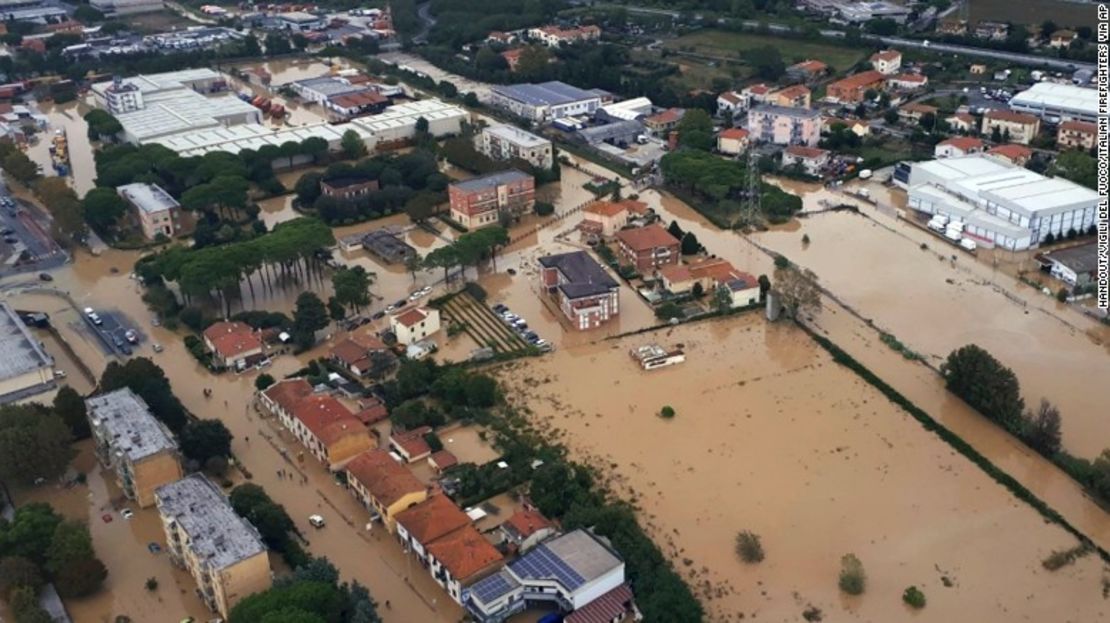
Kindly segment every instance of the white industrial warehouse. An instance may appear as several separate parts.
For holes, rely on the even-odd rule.
[[[1037,246],[1050,234],[1059,237],[1073,230],[1079,234],[1094,226],[1099,195],[1092,190],[1061,178],[1048,178],[995,157],[981,154],[911,164],[908,181],[909,207],[928,214],[938,214],[964,224],[963,234],[978,241],[1011,250],[1022,250]]]
[[[1011,110],[1035,115],[1051,123],[1073,120],[1089,122],[1096,122],[1099,105],[1097,90],[1063,83],[1039,82],[1028,89],[1017,94],[1009,101]]]

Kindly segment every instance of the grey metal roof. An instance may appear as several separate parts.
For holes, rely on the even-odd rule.
[[[601,577],[624,564],[611,548],[587,530],[579,529],[542,543],[526,554],[509,565],[511,572],[522,580],[545,580],[558,582],[573,591]]]
[[[159,186],[155,184],[138,183],[137,182],[117,187],[117,192],[139,210],[148,213],[156,213],[175,208],[180,205],[172,196]]]
[[[327,76],[312,78],[296,81],[293,83],[303,88],[317,92],[329,97],[338,95],[370,91],[368,87],[364,85],[352,85],[335,77]]]
[[[107,440],[113,452],[122,452],[133,462],[169,450],[175,450],[177,445],[170,432],[150,411],[146,403],[129,388],[123,388],[109,393],[91,397],[85,400],[89,419],[95,430],[103,430],[103,434],[98,433],[99,437]]]
[[[551,81],[537,84],[527,83],[501,86],[497,85],[491,87],[492,91],[501,95],[533,106],[552,105],[558,105],[593,99],[600,99],[598,95],[559,81]]]
[[[266,548],[257,530],[231,508],[226,497],[202,474],[193,474],[176,482],[159,487],[155,493],[157,505],[163,517],[174,520],[189,537],[187,546],[200,561],[209,568],[216,570],[222,569],[265,552]]]
[[[597,262],[584,251],[574,251],[565,253],[541,257],[539,261],[542,266],[559,270],[567,281],[558,287],[568,298],[577,298],[602,294],[620,286]]]
[[[515,169],[509,169],[462,181],[453,183],[452,186],[461,190],[472,191],[495,187],[531,178],[532,176]]]
[[[1094,241],[1090,243],[1046,253],[1045,258],[1065,266],[1078,274],[1090,273],[1096,270],[1098,265],[1097,245]]]
[[[42,348],[39,342],[29,331],[16,312],[6,303],[0,302],[0,373],[0,380],[7,380],[44,367],[53,366],[53,360]]]
[[[497,125],[484,128],[483,133],[500,138],[514,144],[525,148],[538,147],[551,144],[549,140],[531,133],[509,125]]]

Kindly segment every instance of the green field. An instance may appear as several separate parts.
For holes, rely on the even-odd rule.
[[[735,59],[741,59],[745,51],[769,45],[779,50],[787,64],[809,59],[817,59],[828,64],[836,71],[844,71],[865,58],[867,51],[813,41],[785,38],[751,33],[710,30],[703,30],[671,40],[664,44],[667,49],[678,51],[688,51],[711,56]]]
[[[1051,20],[1059,26],[1077,27],[1082,26],[1095,27],[1097,19],[1095,3],[1080,3],[1061,0],[1021,0],[1017,2],[1010,0],[969,0],[969,19],[973,23],[981,21],[998,21],[1029,25],[1033,24],[1038,25],[1047,20]]]

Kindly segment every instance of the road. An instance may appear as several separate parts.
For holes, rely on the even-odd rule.
[[[4,231],[3,242],[0,242],[0,276],[4,276],[49,270],[62,265],[68,260],[68,256],[53,239],[49,232],[49,220],[18,199],[9,195],[6,188],[0,183],[0,198],[13,200],[13,206],[0,208],[0,230]],[[26,251],[30,260],[16,266],[17,256]]]

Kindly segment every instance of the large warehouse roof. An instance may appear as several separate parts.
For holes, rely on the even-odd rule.
[[[147,75],[139,75],[121,79],[122,84],[132,84],[139,87],[140,91],[145,95],[149,93],[170,89],[178,89],[187,84],[207,80],[216,81],[222,78],[221,74],[208,68],[198,68]],[[92,85],[93,92],[102,93],[114,82],[106,81]]]
[[[1094,119],[1098,111],[1098,90],[1060,83],[1038,82],[1028,89],[1019,93],[1009,102],[1013,110],[1035,113],[1044,112],[1055,114],[1061,111],[1078,114],[1087,119]]]
[[[207,97],[188,89],[180,89],[153,94],[146,96],[143,109],[118,114],[117,118],[127,133],[139,142],[177,133],[208,128],[221,125],[220,119],[230,115],[246,115],[257,114],[256,108],[232,95]]]
[[[491,90],[501,95],[533,106],[558,105],[593,99],[598,99],[598,95],[559,81],[551,81],[538,84],[532,84],[528,83],[502,86],[492,86]]]
[[[53,365],[53,360],[42,348],[38,340],[32,335],[14,310],[6,303],[0,302],[0,352],[4,353],[0,360],[0,380],[7,380],[41,368]]]

